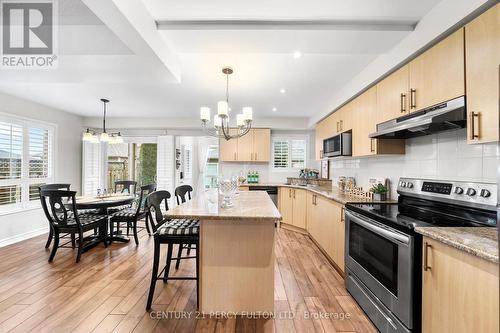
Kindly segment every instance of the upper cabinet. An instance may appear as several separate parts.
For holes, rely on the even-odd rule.
[[[486,12],[474,20],[465,27],[465,48],[466,70],[466,98],[468,117],[468,123],[467,134],[469,143],[481,143],[499,141],[499,76],[500,54],[500,4],[497,4]]]
[[[271,143],[270,134],[270,129],[266,128],[267,129],[252,129],[244,136],[237,139],[225,140],[221,139],[219,142],[219,157],[220,161],[225,162],[269,162],[270,158],[270,147]],[[238,131],[232,128],[229,133],[234,134]]]
[[[409,102],[410,112],[418,111],[422,109],[460,96],[465,95],[465,72],[464,49],[464,29],[460,29],[443,40],[413,60],[409,64]]]
[[[410,110],[409,105],[409,65],[405,65],[377,84],[377,95],[376,106],[377,112],[376,119],[376,123],[380,123],[408,114]]]

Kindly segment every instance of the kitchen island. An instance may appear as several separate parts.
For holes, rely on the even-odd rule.
[[[217,192],[208,191],[186,203],[182,204],[167,212],[167,218],[184,218],[200,220],[200,301],[200,312],[208,314],[219,312],[234,314],[272,312],[274,307],[274,251],[275,223],[281,219],[281,215],[267,193],[259,191],[241,192],[235,196],[233,207],[227,208],[219,208]]]

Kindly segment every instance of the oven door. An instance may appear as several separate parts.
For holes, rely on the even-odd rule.
[[[413,302],[414,240],[413,236],[402,233],[367,217],[348,210],[346,214],[346,266],[387,308],[393,314],[408,328],[413,329]]]

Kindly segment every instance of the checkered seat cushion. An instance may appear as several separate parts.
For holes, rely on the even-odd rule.
[[[169,236],[167,235],[176,236],[185,236],[198,235],[199,229],[199,220],[181,219],[174,219],[166,222],[157,229],[157,234],[161,236]]]
[[[130,208],[123,209],[112,214],[112,217],[128,217],[132,218],[136,216],[137,210],[136,208],[132,208],[128,207]]]
[[[78,215],[81,219],[82,216],[89,215],[99,215],[97,210],[87,209],[83,210],[78,210]],[[67,211],[67,214],[68,218],[74,218],[74,212],[72,211]],[[59,219],[62,219],[64,215],[63,213],[59,213],[57,214]]]
[[[83,226],[92,224],[99,221],[107,218],[107,216],[105,215],[99,215],[93,214],[95,215],[79,215],[79,220],[80,222]],[[76,225],[76,221],[73,215],[72,217],[68,217],[67,222],[67,226]]]
[[[114,213],[118,211],[129,209],[131,208],[131,204],[128,204],[124,205],[108,208],[108,212],[110,213]]]

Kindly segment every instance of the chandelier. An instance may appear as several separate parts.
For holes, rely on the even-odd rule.
[[[242,113],[236,115],[236,132],[230,131],[230,119],[229,114],[230,110],[229,103],[229,75],[233,74],[233,69],[229,67],[224,67],[221,72],[226,75],[226,101],[219,101],[217,105],[217,113],[213,118],[213,122],[212,126],[209,125],[211,116],[209,107],[200,107],[200,117],[204,131],[213,136],[227,140],[238,138],[244,136],[250,131],[252,122],[252,107],[242,107]]]
[[[83,134],[82,140],[85,141],[94,143],[105,142],[112,144],[118,144],[124,142],[120,132],[112,133],[107,134],[106,129],[106,118],[107,104],[110,100],[102,98],[104,99],[100,99],[103,104],[103,109],[104,113],[103,120],[103,130],[99,135],[97,131],[90,130],[88,127]]]

